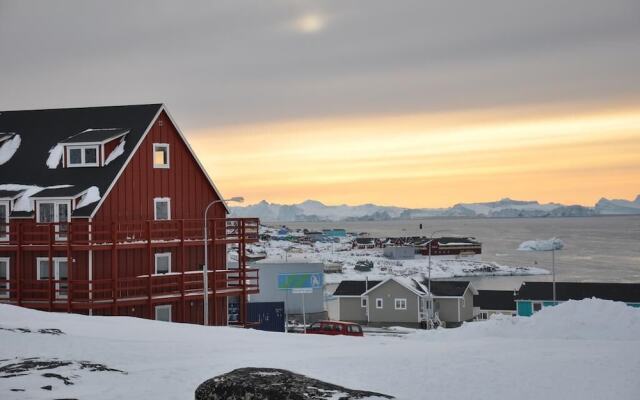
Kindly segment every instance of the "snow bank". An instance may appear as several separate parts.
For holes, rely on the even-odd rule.
[[[58,166],[62,158],[63,152],[63,147],[61,144],[57,144],[49,150],[49,156],[46,162],[47,165],[49,169],[56,169]]]
[[[640,308],[631,307],[621,302],[616,302],[594,298],[577,301],[569,301],[562,303],[557,306],[544,308],[530,317],[513,317],[501,315],[494,315],[491,320],[464,324],[462,328],[454,331],[447,337],[461,339],[488,337],[495,337],[515,339],[529,339],[544,340],[553,339],[621,341],[638,340],[640,336]]]
[[[518,250],[523,251],[545,251],[560,250],[564,247],[564,243],[560,239],[556,238],[552,238],[547,240],[539,240],[539,239],[527,241],[524,242],[519,245]]]
[[[21,142],[21,138],[19,134],[15,134],[12,138],[7,140],[0,145],[0,165],[4,164],[10,160],[18,149]]]
[[[49,313],[0,304],[0,365],[35,356],[44,360],[90,361],[122,370],[127,374],[90,372],[71,365],[49,371],[75,379],[72,386],[42,375],[43,371],[33,371],[26,375],[0,379],[0,397],[37,399],[70,398],[111,399],[115,398],[150,399],[192,399],[196,387],[207,379],[243,367],[281,368],[338,385],[390,394],[399,399],[424,399],[430,393],[452,400],[485,399],[511,399],[528,400],[551,399],[576,400],[597,399],[636,400],[640,389],[640,311],[617,303],[598,300],[583,300],[545,309],[530,318],[499,319],[466,324],[461,328],[419,332],[396,337],[368,336],[364,338],[274,333],[228,328],[166,323],[125,317],[95,317],[58,313]],[[54,335],[37,333],[37,329],[60,329],[64,334]],[[23,388],[27,392],[13,393],[9,388]],[[26,328],[32,331],[24,334],[14,328]],[[52,391],[39,389],[45,385],[52,385]]]
[[[99,188],[95,186],[91,186],[81,198],[76,206],[77,209],[99,201],[101,198]]]
[[[118,145],[109,155],[105,161],[105,165],[109,164],[117,158],[124,153],[125,140],[124,137],[123,137]]]

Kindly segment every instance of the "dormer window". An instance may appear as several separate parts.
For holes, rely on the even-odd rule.
[[[63,166],[68,168],[73,167],[99,167],[107,165],[118,157],[124,153],[125,139],[130,130],[118,128],[87,129],[68,138],[62,141],[49,151],[50,155],[47,164],[51,169],[55,169],[58,165],[62,157],[63,159]]]
[[[169,149],[169,144],[163,143],[153,143],[153,164],[154,168],[170,168]]]
[[[98,166],[98,145],[94,145],[92,146],[67,146],[67,158],[69,167],[81,167]]]

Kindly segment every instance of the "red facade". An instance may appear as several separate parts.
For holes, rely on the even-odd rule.
[[[160,306],[166,314],[168,308],[173,322],[203,323],[203,303],[204,225],[203,212],[210,202],[221,199],[166,112],[162,110],[108,192],[104,194],[92,218],[85,219],[73,218],[67,224],[37,224],[34,219],[11,219],[8,240],[0,241],[0,259],[9,260],[9,279],[0,280],[0,301],[44,310],[86,313],[97,315],[123,315],[155,319]],[[258,271],[247,268],[244,255],[246,243],[258,241],[258,219],[227,219],[224,204],[219,201],[208,212],[209,294],[210,324],[227,324],[227,300],[232,297],[240,302],[240,322],[244,322],[247,295],[258,292]],[[154,144],[168,144],[169,168],[154,168]],[[154,217],[156,198],[170,199],[170,219],[159,221]],[[226,261],[228,245],[238,247],[238,268],[227,269]],[[158,256],[166,267],[168,258],[169,273],[157,273]],[[38,258],[47,260],[48,272],[45,267],[39,271]],[[55,233],[67,229],[65,238]],[[66,278],[59,270],[67,267]]]

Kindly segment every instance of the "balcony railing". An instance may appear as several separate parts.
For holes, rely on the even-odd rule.
[[[53,245],[58,246],[70,244],[74,246],[87,246],[96,247],[117,245],[124,246],[146,245],[149,241],[153,243],[167,244],[184,242],[190,244],[202,243],[204,239],[204,225],[202,219],[186,219],[182,220],[117,222],[112,223],[77,221],[58,223],[45,223],[25,222],[15,223],[11,230],[9,224],[0,223],[0,249],[4,246],[44,246]],[[238,243],[242,241],[249,243],[259,241],[259,220],[255,218],[226,218],[224,219],[210,219],[208,225],[208,240],[215,238],[216,243]]]

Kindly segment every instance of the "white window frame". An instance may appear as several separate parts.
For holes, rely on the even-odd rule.
[[[40,204],[54,204],[54,219],[52,223],[58,224],[62,222],[71,223],[71,215],[73,210],[72,205],[72,201],[70,200],[44,199],[40,199],[35,201],[36,215],[36,223],[45,223],[40,221]],[[58,206],[61,204],[67,204],[67,221],[59,221],[59,213]],[[67,240],[67,234],[58,234],[60,230],[60,225],[56,225],[55,228],[56,235],[55,236],[55,240]]]
[[[60,271],[59,267],[61,262],[68,262],[68,259],[65,257],[52,257],[53,264],[53,268],[54,274],[53,280],[60,281]],[[68,279],[69,272],[71,265],[67,264],[67,294],[60,294],[60,282],[55,282],[55,299],[67,299],[68,295],[69,288]],[[36,264],[37,280],[47,280],[50,278],[43,278],[41,274],[40,266],[40,262],[43,261],[49,262],[49,257],[36,257]]]
[[[368,301],[367,297],[362,297],[361,300],[361,306],[362,308],[366,308],[367,306],[367,299]]]
[[[170,168],[170,145],[167,143],[153,143],[153,149],[152,156],[153,168],[166,169]],[[156,151],[158,151],[158,149],[166,149],[166,163],[162,164],[156,164],[155,155]]]
[[[0,200],[0,205],[5,205],[5,215],[0,215],[0,223],[5,224],[4,226],[0,226],[0,241],[9,241],[9,224],[10,206],[11,202],[4,200]]]
[[[395,310],[407,310],[407,299],[405,298],[395,298],[394,301],[394,306]],[[399,307],[399,302],[404,302],[404,306],[403,307]]]
[[[376,298],[375,302],[376,308],[377,309],[383,309],[384,305],[384,303],[383,298]]]
[[[172,317],[172,306],[170,305],[158,305],[154,307],[155,313],[155,320],[159,321],[168,322],[173,322]],[[169,317],[169,321],[165,321],[161,320],[158,319],[158,311],[161,310],[165,310],[163,309],[168,309]]]
[[[168,274],[172,272],[172,266],[171,259],[172,253],[170,252],[165,252],[161,253],[155,253],[155,264],[154,269],[155,275],[164,275]],[[158,259],[161,257],[167,257],[168,259],[168,270],[166,273],[162,272],[158,272]]]
[[[67,167],[71,168],[80,167],[96,167],[100,165],[101,157],[102,152],[99,145],[66,145],[66,163]],[[70,153],[72,149],[81,149],[81,162],[78,164],[71,164]],[[86,149],[95,149],[96,153],[96,159],[95,163],[87,163],[85,157],[86,157],[85,152]]]
[[[0,262],[5,262],[6,268],[6,280],[8,281],[11,279],[10,276],[10,258],[8,257],[0,257]],[[10,282],[6,283],[6,287],[7,288],[1,289],[7,293],[4,293],[0,292],[0,298],[9,298],[10,296]]]
[[[158,198],[154,198],[154,220],[164,220],[166,219],[158,219],[157,212],[157,204],[160,203],[166,202],[167,204],[167,218],[166,220],[171,220],[171,199],[168,197],[156,197]]]

